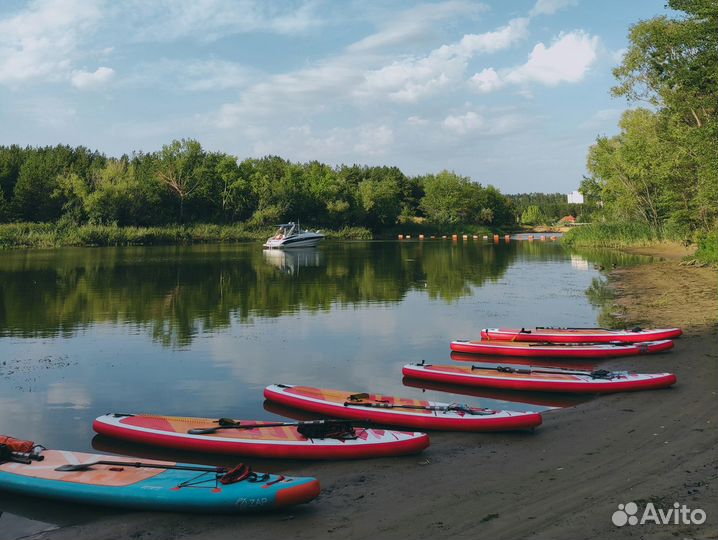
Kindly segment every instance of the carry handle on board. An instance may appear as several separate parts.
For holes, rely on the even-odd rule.
[[[610,379],[629,375],[629,371],[621,371],[595,370],[591,371],[587,370],[574,370],[565,368],[553,367],[539,367],[527,366],[517,367],[501,365],[496,366],[489,364],[480,364],[471,366],[472,371],[481,369],[488,370],[492,370],[504,373],[528,374],[535,373],[577,375],[588,376],[593,378]]]

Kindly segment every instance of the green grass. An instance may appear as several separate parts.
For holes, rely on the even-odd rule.
[[[33,223],[12,223],[0,225],[0,248],[13,248],[34,247],[43,248],[69,246],[108,246],[210,243],[228,243],[266,240],[274,231],[273,227],[252,229],[239,225],[198,224],[182,226],[146,227],[125,227],[98,225],[84,225],[78,226],[63,224]],[[371,239],[371,232],[366,229],[358,227],[347,227],[334,231],[322,231],[330,238],[353,239]]]
[[[603,223],[601,224],[589,224],[573,228],[567,232],[563,238],[563,242],[569,245],[581,246],[616,248],[634,246],[649,246],[662,241],[678,241],[682,239],[641,223]]]
[[[712,231],[707,233],[700,233],[697,239],[698,249],[692,257],[702,264],[714,265],[718,265],[718,231]]]

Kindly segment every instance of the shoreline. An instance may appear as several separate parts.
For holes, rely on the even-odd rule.
[[[431,433],[432,446],[417,456],[348,462],[312,462],[293,465],[287,474],[317,476],[323,490],[317,502],[276,514],[235,517],[142,513],[127,513],[37,534],[34,539],[105,539],[158,537],[164,538],[217,539],[235,536],[239,526],[242,534],[254,538],[507,538],[589,538],[649,536],[653,538],[695,537],[704,538],[718,536],[718,517],[713,509],[718,495],[718,460],[714,451],[718,438],[715,398],[718,369],[715,269],[686,267],[673,260],[613,270],[608,278],[616,294],[615,303],[626,310],[626,316],[659,326],[667,317],[686,331],[673,351],[651,357],[631,357],[604,363],[604,367],[651,371],[675,371],[679,384],[667,390],[607,395],[573,408],[544,413],[544,424],[534,431],[506,433]],[[646,525],[618,528],[610,522],[613,511],[630,500],[669,509],[674,501],[706,510],[709,520],[703,525]],[[654,302],[656,287],[673,286]],[[689,290],[682,287],[678,279],[696,282]]]

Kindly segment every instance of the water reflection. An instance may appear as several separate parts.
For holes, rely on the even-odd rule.
[[[263,250],[264,259],[270,264],[276,267],[283,273],[290,275],[295,275],[299,273],[301,268],[312,267],[321,267],[323,260],[323,252],[316,248],[305,248],[301,249],[282,250],[278,249],[267,249]]]
[[[400,302],[410,290],[423,290],[432,298],[450,302],[471,294],[471,287],[499,278],[517,256],[517,249],[454,245],[404,244],[400,246],[378,242],[327,245],[325,250],[262,251],[254,245],[132,248],[66,249],[48,251],[4,252],[0,262],[0,336],[41,337],[71,336],[96,323],[128,324],[150,334],[154,340],[168,346],[187,346],[199,334],[229,327],[235,318],[248,323],[255,317],[274,317],[299,311],[328,311],[333,304],[350,305]]]
[[[573,407],[589,401],[595,397],[594,395],[574,395],[562,393],[540,392],[530,392],[494,389],[442,383],[404,377],[402,382],[405,386],[409,387],[442,392],[458,395],[470,396],[494,401],[497,408],[522,410],[520,404],[530,405],[532,407],[523,407],[538,410]]]

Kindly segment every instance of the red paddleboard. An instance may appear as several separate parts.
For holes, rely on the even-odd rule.
[[[605,343],[561,344],[486,340],[479,341],[458,340],[451,342],[451,350],[465,353],[507,356],[564,358],[610,358],[653,353],[667,350],[673,347],[673,342],[669,340],[631,344]]]
[[[271,458],[294,459],[351,459],[400,455],[420,452],[429,445],[428,435],[422,433],[353,427],[347,432],[328,433],[302,434],[302,426],[325,429],[330,432],[335,430],[336,423],[322,421],[293,423],[289,422],[235,421],[223,419],[224,427],[215,419],[150,415],[143,414],[133,415],[106,414],[97,418],[93,424],[93,429],[99,434],[132,442],[181,450]]]
[[[573,328],[551,327],[538,327],[529,329],[493,328],[482,329],[481,334],[482,339],[509,341],[563,343],[604,343],[611,342],[634,343],[663,340],[676,338],[682,335],[681,328],[652,329],[614,330],[598,328]]]
[[[265,398],[283,405],[302,409],[325,415],[356,420],[369,420],[381,424],[403,426],[415,428],[460,431],[498,431],[531,428],[541,424],[541,414],[530,412],[498,411],[489,409],[473,408],[465,405],[444,403],[375,394],[289,385],[269,385],[264,392]]]
[[[537,368],[502,366],[497,367],[418,364],[410,364],[403,367],[403,375],[410,377],[446,383],[514,390],[579,393],[606,393],[666,388],[676,383],[676,376],[671,373],[641,374],[622,371],[597,370],[593,371],[580,371],[557,368]]]

